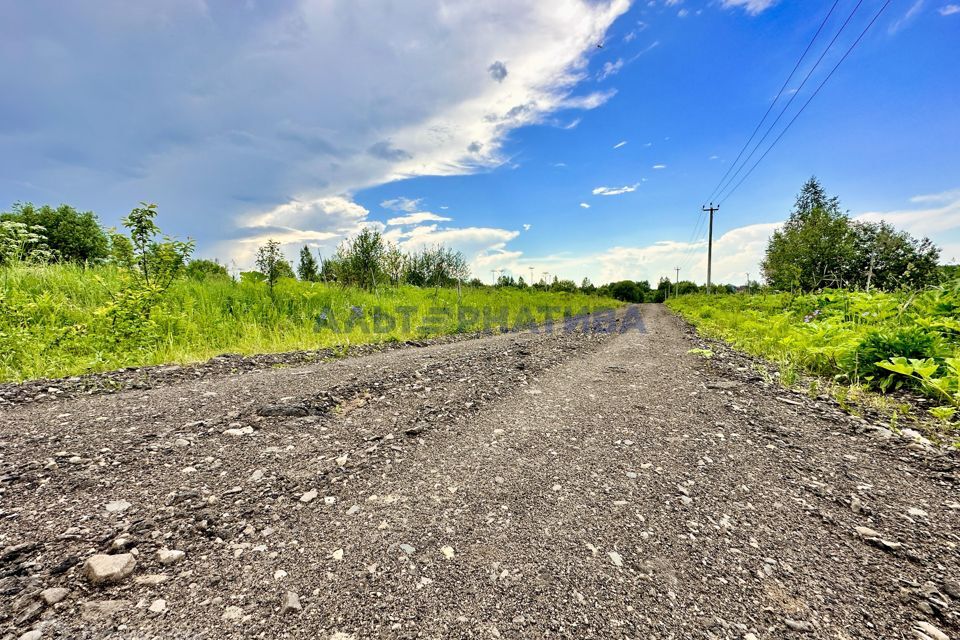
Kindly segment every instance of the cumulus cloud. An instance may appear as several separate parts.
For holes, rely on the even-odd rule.
[[[581,202],[580,201],[579,206],[584,209],[589,209],[591,205],[585,202]]]
[[[741,8],[751,15],[756,15],[762,12],[776,4],[777,0],[722,0],[722,6],[726,8],[737,7]]]
[[[532,225],[530,224],[526,224],[526,223],[522,225],[524,231],[529,231],[532,227]]]
[[[960,229],[960,189],[936,194],[916,196],[910,200],[915,204],[930,205],[926,208],[888,211],[884,212],[866,212],[857,216],[856,219],[873,222],[885,221],[894,226],[915,235],[936,238],[949,232]]]
[[[348,200],[365,188],[416,176],[464,175],[503,164],[502,145],[515,127],[546,122],[562,110],[597,108],[615,93],[574,91],[589,76],[588,59],[614,20],[629,9],[630,0],[492,0],[482,3],[451,3],[440,0],[411,0],[403,2],[343,3],[333,12],[325,0],[231,3],[171,0],[158,7],[109,0],[65,4],[52,13],[30,2],[11,5],[0,24],[0,54],[18,59],[17,65],[0,65],[0,84],[22,101],[0,105],[0,128],[6,153],[0,156],[0,192],[21,193],[23,183],[37,186],[28,198],[76,202],[101,212],[108,225],[143,198],[159,200],[165,230],[198,238],[201,254],[210,254],[210,243],[236,224],[236,238],[259,239],[266,226],[250,223],[267,217],[293,237],[326,235],[324,202],[333,197]],[[150,32],[150,48],[128,34]],[[46,104],[41,120],[25,104]]]
[[[614,196],[623,194],[633,192],[637,189],[640,183],[634,183],[636,184],[619,187],[609,187],[603,186],[593,189],[592,194],[594,195],[609,196]]]

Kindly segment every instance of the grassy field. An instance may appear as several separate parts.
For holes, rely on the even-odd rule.
[[[84,268],[68,265],[0,268],[0,381],[19,381],[44,377],[60,377],[132,366],[200,361],[221,353],[247,354],[312,349],[384,341],[398,341],[505,327],[512,329],[547,320],[547,306],[554,320],[586,310],[610,309],[621,305],[615,300],[579,294],[485,287],[463,288],[460,300],[456,289],[384,288],[376,292],[282,279],[271,294],[266,284],[225,279],[177,280],[147,318],[138,319],[135,335],[118,331],[109,309],[126,283],[123,272],[111,267]]]
[[[938,419],[948,423],[955,419],[960,402],[960,280],[951,284],[921,292],[877,293],[834,291],[806,295],[774,294],[701,295],[681,296],[668,301],[668,305],[689,320],[706,336],[723,339],[737,348],[778,363],[783,383],[791,385],[801,371],[829,377],[841,385],[866,387],[883,391],[903,387],[910,387],[935,399],[940,406],[932,412]]]

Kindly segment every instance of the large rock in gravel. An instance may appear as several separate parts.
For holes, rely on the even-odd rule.
[[[128,576],[134,571],[136,564],[136,558],[129,553],[112,555],[97,554],[89,558],[84,565],[83,570],[89,581],[95,585],[108,584],[119,582]]]

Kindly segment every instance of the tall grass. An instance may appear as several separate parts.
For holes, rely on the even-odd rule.
[[[953,392],[958,389],[956,358],[960,357],[960,280],[947,285],[918,292],[856,292],[836,290],[797,296],[788,294],[730,295],[692,295],[673,298],[667,304],[689,320],[706,336],[722,339],[747,352],[775,362],[786,372],[805,371],[832,377],[839,382],[870,386],[883,389],[908,385],[944,399],[942,392],[931,393],[932,387],[913,377],[896,373],[878,363],[889,364],[891,357],[926,362],[935,370],[934,376]]]
[[[141,339],[134,342],[118,340],[104,311],[112,303],[112,295],[126,285],[123,272],[113,267],[86,268],[66,264],[45,266],[21,266],[0,269],[0,380],[9,381],[66,376],[133,366],[200,361],[222,353],[248,354],[313,349],[383,341],[400,341],[484,329],[482,308],[491,309],[490,319],[497,319],[499,309],[506,309],[509,327],[523,320],[522,309],[528,309],[535,320],[544,320],[544,307],[553,307],[553,317],[562,316],[563,310],[611,308],[621,304],[613,300],[579,294],[510,289],[464,288],[460,298],[456,289],[423,289],[410,286],[386,287],[373,292],[327,284],[281,280],[271,294],[266,284],[219,279],[176,281],[152,312]],[[477,309],[479,317],[474,322],[463,310]],[[396,327],[389,327],[389,318],[396,319]],[[379,327],[374,324],[374,314],[381,319]]]

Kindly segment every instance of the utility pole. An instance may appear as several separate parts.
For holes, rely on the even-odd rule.
[[[707,292],[708,294],[712,293],[711,285],[712,265],[712,242],[713,222],[714,212],[719,210],[719,206],[714,207],[713,203],[711,202],[709,207],[702,207],[702,211],[709,212],[708,252],[707,285]]]
[[[875,254],[871,253],[870,264],[867,278],[866,289],[867,293],[869,293],[871,289],[871,286],[874,266]]]
[[[495,287],[496,283],[496,276],[495,278],[496,271],[495,269],[491,269],[490,271],[491,273],[492,283]]]
[[[746,281],[746,285],[747,293],[749,294],[751,290],[750,283],[750,275],[748,271],[746,274],[747,279]]]
[[[676,298],[679,294],[679,273],[680,269],[681,268],[677,267],[673,269],[676,271],[675,286],[675,296]]]
[[[534,267],[530,265],[529,269],[530,273],[530,280],[529,285],[533,287],[534,281]]]

